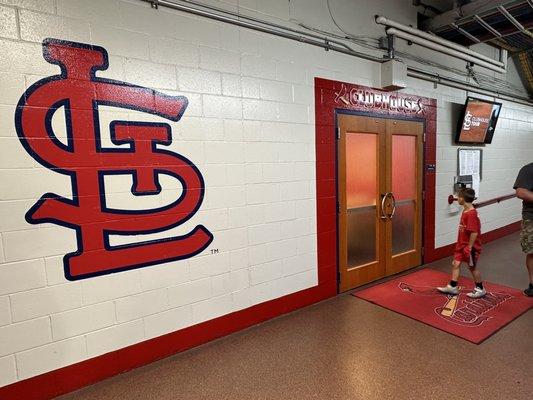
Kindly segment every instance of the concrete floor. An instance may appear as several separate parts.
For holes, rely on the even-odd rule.
[[[480,345],[476,345],[398,314],[349,295],[344,294],[331,299],[127,373],[60,398],[64,400],[205,399],[289,399],[293,400],[314,399],[379,400],[442,399],[525,400],[533,398],[533,311],[526,313]],[[518,235],[512,235],[485,246],[480,265],[486,280],[518,288],[525,288],[527,279],[524,264],[524,256],[519,252]],[[430,265],[432,269],[448,271],[449,258]]]

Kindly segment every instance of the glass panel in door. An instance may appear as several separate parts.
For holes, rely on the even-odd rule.
[[[370,263],[377,259],[376,226],[376,197],[378,181],[377,176],[378,158],[377,160],[378,135],[374,133],[358,133],[346,132],[346,188],[347,226],[348,267],[352,268]]]
[[[415,250],[415,232],[416,210],[417,190],[416,171],[417,155],[416,151],[417,141],[417,137],[408,135],[398,135],[392,134],[392,191],[396,208],[392,221],[392,255],[395,255]]]

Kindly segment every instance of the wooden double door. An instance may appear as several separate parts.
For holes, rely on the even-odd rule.
[[[405,270],[420,265],[422,260],[421,242],[422,208],[423,122],[388,119],[345,114],[338,114],[338,179],[339,291],[344,291]]]

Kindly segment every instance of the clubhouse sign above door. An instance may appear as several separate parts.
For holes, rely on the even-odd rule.
[[[426,106],[424,103],[424,99],[416,96],[405,96],[400,93],[381,91],[375,89],[356,87],[350,87],[343,83],[340,87],[335,89],[335,103],[353,107],[368,111],[372,110],[389,111],[396,113],[408,115],[415,115],[424,114],[426,110]]]

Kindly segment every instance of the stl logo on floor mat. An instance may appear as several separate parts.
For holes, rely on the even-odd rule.
[[[51,223],[74,229],[77,237],[77,251],[66,255],[63,262],[66,279],[74,280],[191,257],[203,251],[213,240],[212,234],[200,224],[186,235],[122,245],[110,246],[109,235],[134,235],[161,232],[185,223],[198,211],[204,196],[204,183],[201,173],[191,161],[176,153],[162,149],[156,145],[168,145],[172,143],[171,127],[165,123],[114,121],[110,124],[111,142],[128,147],[103,147],[99,129],[99,105],[135,110],[166,118],[171,121],[179,121],[189,103],[184,96],[168,96],[151,89],[95,76],[95,71],[108,69],[107,51],[101,47],[46,38],[43,42],[44,60],[61,67],[61,74],[45,78],[32,85],[22,96],[18,104],[15,116],[16,129],[21,143],[29,154],[42,165],[56,172],[70,177],[72,188],[72,200],[53,193],[45,193],[26,214],[26,219],[30,224]],[[148,210],[127,210],[107,207],[104,180],[105,175],[120,175],[133,177],[132,195],[159,195],[162,189],[159,182],[159,174],[168,175],[178,180],[183,188],[182,194],[172,204]],[[66,145],[58,139],[52,128],[52,115],[63,106],[65,111],[67,139]]]
[[[470,298],[461,292],[457,295],[448,295],[440,293],[434,287],[418,286],[401,282],[399,285],[400,290],[419,296],[437,296],[443,298],[443,305],[434,309],[435,313],[447,321],[460,325],[470,327],[475,327],[479,326],[492,317],[485,314],[496,308],[501,304],[513,298],[511,294],[501,293],[489,292],[482,298],[474,299]]]

